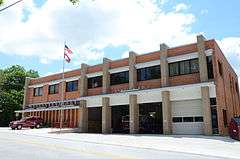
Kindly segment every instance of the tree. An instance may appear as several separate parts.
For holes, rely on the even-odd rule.
[[[3,3],[3,0],[0,0],[0,7]]]
[[[39,77],[38,72],[33,70],[26,71],[23,67],[18,65],[14,65],[13,67],[7,68],[3,70],[0,70],[0,110],[3,110],[0,114],[0,126],[6,126],[10,123],[9,122],[15,119],[15,115],[14,111],[22,108],[24,93],[25,78],[28,77]]]

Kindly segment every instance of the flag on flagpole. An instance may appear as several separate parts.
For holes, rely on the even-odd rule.
[[[69,49],[67,45],[65,45],[64,50],[64,58],[66,61],[66,62],[70,63],[71,59],[69,55],[74,53]]]

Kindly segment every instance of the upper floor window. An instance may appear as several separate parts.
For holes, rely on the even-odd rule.
[[[199,68],[198,59],[196,58],[197,59],[193,59],[182,61],[171,63],[169,63],[169,76],[172,76],[181,75],[195,73],[199,72]]]
[[[76,81],[71,81],[66,83],[66,92],[68,92],[77,91],[78,89],[78,80],[74,80]]]
[[[218,61],[218,70],[221,77],[223,74],[223,72],[222,63]]]
[[[98,76],[96,77],[88,78],[88,89],[100,87],[102,87],[102,76]]]
[[[213,79],[214,78],[213,69],[213,65],[212,56],[208,56],[206,57],[207,59],[207,63],[208,77],[209,79]]]
[[[119,84],[128,83],[129,81],[129,72],[127,71],[124,72],[114,73],[110,75],[110,83],[111,85],[115,85]]]
[[[143,81],[153,79],[157,79],[161,77],[160,65],[158,65],[156,66],[149,67],[138,69],[137,72],[137,80],[139,81]]]
[[[239,94],[239,87],[237,82],[236,81],[235,86],[237,94]]]
[[[59,91],[59,84],[55,84],[53,85],[49,85],[49,91],[48,89],[49,93],[50,94],[57,94]]]
[[[34,88],[34,96],[42,96],[43,94],[43,87],[36,87],[38,88]]]

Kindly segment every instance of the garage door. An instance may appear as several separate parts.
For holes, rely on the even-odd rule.
[[[171,103],[172,105],[172,118],[173,122],[172,125],[173,130],[173,134],[203,134],[203,115],[201,103],[201,100],[188,100],[186,101],[176,101]]]

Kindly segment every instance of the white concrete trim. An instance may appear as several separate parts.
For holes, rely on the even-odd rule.
[[[149,61],[151,62],[139,63],[134,66],[138,69],[148,67],[159,65],[160,65],[160,58],[159,60]]]
[[[120,72],[129,71],[129,66],[123,66],[125,67],[120,67],[112,69],[109,70],[110,74],[116,73]]]
[[[32,112],[44,111],[59,110],[64,110],[75,109],[79,109],[79,106],[68,106],[64,107],[59,107],[53,108],[55,107],[50,108],[38,109],[33,109],[19,110],[15,111],[15,113],[19,113]]]
[[[87,77],[90,78],[100,76],[104,75],[103,74],[103,72],[101,70],[100,72],[96,72],[87,74]]]
[[[128,90],[125,92],[116,93],[108,94],[99,95],[93,96],[89,96],[77,98],[78,102],[80,100],[86,100],[90,98],[99,97],[109,97],[113,96],[134,94],[143,93],[159,92],[166,91],[170,91],[178,89],[182,89],[194,87],[198,87],[211,86],[215,86],[214,82],[202,82],[204,83],[190,84],[186,85],[174,86],[158,88],[142,90],[136,89],[132,90]]]
[[[192,53],[181,55],[170,57],[168,59],[168,63],[172,63],[174,62],[187,60],[191,59],[198,58],[198,52],[194,52]],[[207,56],[211,56],[213,51],[212,49],[209,49],[205,51],[206,55]]]
[[[80,76],[73,76],[75,77],[66,78],[58,80],[54,80],[49,82],[45,82],[40,84],[29,85],[28,88],[33,88],[42,87],[46,85],[51,85],[60,83],[64,81],[69,82],[70,81],[79,80],[80,78]]]

